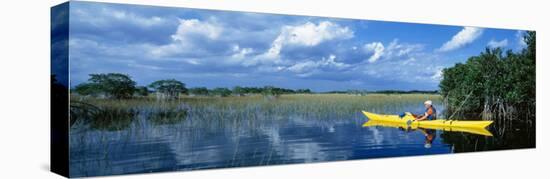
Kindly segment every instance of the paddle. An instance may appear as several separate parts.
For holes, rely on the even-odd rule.
[[[409,126],[410,127],[413,122],[417,120],[416,119],[418,116],[414,114],[410,113],[409,114],[415,118],[412,120],[407,120],[407,126]],[[402,118],[405,117],[406,113],[404,113],[398,116]]]
[[[411,113],[409,114],[411,115],[416,119],[414,120],[407,120],[407,124],[410,128],[410,126],[414,121],[416,121],[417,115],[415,115]],[[402,113],[402,114],[398,116],[401,118],[402,118],[408,114],[406,113]]]

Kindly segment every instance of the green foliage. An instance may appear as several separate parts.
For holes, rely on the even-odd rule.
[[[149,92],[150,91],[146,88],[148,87],[141,86],[137,86],[139,87],[136,87],[135,91],[135,95],[137,96],[141,96],[143,97],[148,96]]]
[[[190,88],[189,91],[190,94],[200,96],[205,96],[209,94],[207,93],[209,93],[207,88],[205,87],[196,87],[194,88]]]
[[[263,96],[272,97],[277,97],[283,93],[283,91],[279,88],[278,88],[271,86],[265,86],[263,89],[262,94]]]
[[[90,78],[88,79],[88,83],[83,83],[75,87],[75,91],[80,94],[85,95],[100,95],[102,94],[113,98],[120,99],[129,98],[133,95],[135,88],[135,83],[128,75],[116,73],[110,73],[106,74],[90,74]]]
[[[246,93],[245,89],[239,86],[235,86],[233,89],[232,93],[237,96],[243,96],[245,93],[246,95]]]
[[[84,109],[95,111],[90,115],[82,112],[75,113],[72,117],[96,119],[117,119],[126,120],[127,113],[121,109],[130,110],[126,112],[138,112],[133,117],[139,120],[143,117],[156,124],[178,123],[187,119],[198,120],[209,120],[216,124],[233,120],[260,121],[264,119],[278,119],[282,116],[286,116],[290,114],[303,117],[305,119],[319,119],[324,120],[341,119],[345,120],[359,118],[363,120],[364,116],[358,111],[365,110],[381,113],[395,114],[400,113],[405,109],[416,106],[417,107],[426,99],[431,99],[437,104],[441,103],[442,99],[440,95],[426,94],[400,94],[396,95],[376,94],[370,94],[363,96],[357,96],[345,94],[283,94],[275,100],[266,100],[262,95],[249,95],[241,97],[234,96],[220,97],[185,97],[175,101],[158,102],[150,99],[142,98],[120,100],[91,98],[84,98],[77,96],[72,96],[71,107],[79,100],[93,105],[103,111],[95,110],[88,106],[84,106]],[[105,118],[99,118],[95,116],[108,116]],[[103,110],[111,107],[112,110]],[[106,114],[95,114],[98,112]]]
[[[159,80],[154,82],[149,85],[149,87],[154,89],[155,91],[164,95],[169,98],[174,99],[178,97],[182,93],[187,94],[188,91],[184,83],[181,82],[174,79],[169,79],[167,80]]]
[[[515,113],[519,115],[534,115],[534,112],[530,112],[525,110],[534,109],[535,105],[535,76],[536,72],[535,63],[535,32],[529,32],[524,36],[528,48],[519,53],[515,53],[509,50],[504,56],[501,49],[487,49],[479,55],[471,57],[464,63],[459,63],[452,67],[443,70],[443,78],[440,84],[441,94],[446,97],[449,111],[459,111],[465,113],[486,113],[499,115]]]
[[[224,97],[232,95],[237,96],[243,96],[248,95],[261,94],[265,96],[278,96],[282,94],[308,94],[313,92],[309,89],[301,89],[295,90],[275,87],[271,86],[259,87],[248,87],[236,86],[231,89],[225,88],[216,88],[209,90],[205,87],[201,87],[193,88],[189,89],[189,93],[194,95],[201,96],[211,95]]]
[[[525,41],[527,45],[527,49],[524,50],[526,50],[524,53],[527,57],[528,58],[533,60],[533,63],[536,59],[536,32],[534,31],[528,31],[526,35],[524,37],[524,41]]]
[[[123,130],[129,127],[131,123],[135,118],[138,115],[139,111],[132,108],[127,108],[123,106],[101,106],[95,105],[85,102],[80,102],[81,100],[76,101],[71,101],[70,110],[70,120],[71,126],[78,121],[84,124],[89,124],[92,129],[110,131],[116,131]],[[113,101],[120,102],[125,100],[108,100]]]
[[[242,87],[243,91],[248,94],[258,94],[262,93],[263,89],[258,87]]]
[[[99,85],[90,83],[84,83],[77,85],[74,89],[75,92],[82,95],[97,95],[103,92],[100,87]]]
[[[294,92],[296,93],[309,94],[313,92],[309,89],[298,89]]]
[[[148,118],[153,124],[158,125],[171,124],[175,124],[182,121],[186,118],[188,113],[188,109],[186,108],[179,107],[159,106],[161,107],[156,107],[148,116]]]
[[[209,92],[211,94],[215,96],[226,97],[230,95],[231,95],[232,91],[227,88],[215,88]]]
[[[137,115],[138,111],[132,109],[114,108],[101,108],[93,117],[90,122],[90,126],[92,129],[108,131],[118,131],[123,130],[128,128]]]

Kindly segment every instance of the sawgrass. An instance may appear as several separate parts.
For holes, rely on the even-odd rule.
[[[161,101],[157,100],[152,96],[130,99],[111,99],[85,98],[73,95],[71,101],[93,105],[100,109],[99,115],[86,117],[90,120],[95,121],[99,120],[106,124],[118,124],[113,121],[122,120],[127,121],[138,114],[144,115],[155,124],[172,124],[186,119],[218,121],[275,120],[296,117],[314,120],[361,118],[360,111],[365,110],[378,113],[394,113],[403,112],[407,107],[416,106],[421,109],[423,100],[433,100],[437,103],[443,99],[438,95],[432,94],[371,94],[365,95],[333,94],[290,94],[288,95],[281,95],[275,98],[269,98],[259,95],[219,97],[199,96],[182,96],[175,100]],[[107,127],[101,128],[113,129]]]

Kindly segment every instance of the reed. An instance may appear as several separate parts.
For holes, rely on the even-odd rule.
[[[182,96],[174,100],[158,101],[152,96],[129,99],[117,99],[85,98],[74,95],[71,98],[74,104],[87,104],[72,108],[74,118],[82,118],[96,122],[101,121],[100,125],[95,125],[102,129],[119,129],[122,125],[114,121],[129,121],[128,119],[143,115],[154,124],[172,124],[180,122],[186,119],[201,120],[208,120],[223,126],[222,122],[232,121],[265,120],[279,120],[291,117],[298,117],[311,120],[343,119],[362,118],[359,111],[364,110],[380,113],[396,113],[411,110],[409,106],[418,106],[417,110],[422,108],[422,101],[429,99],[439,103],[442,99],[439,95],[429,94],[375,94],[361,95],[339,94],[288,94],[273,98],[266,98],[260,95],[218,97],[196,96]],[[110,128],[100,127],[104,124],[116,124],[117,127]]]

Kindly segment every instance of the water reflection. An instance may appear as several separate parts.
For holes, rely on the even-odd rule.
[[[382,126],[385,127],[397,128],[403,130],[411,130],[422,129],[423,131],[430,130],[437,130],[451,132],[461,132],[479,135],[488,136],[494,136],[491,132],[484,128],[462,127],[454,127],[446,126],[448,127],[440,126],[435,126],[425,125],[421,127],[418,123],[409,125],[405,123],[399,123],[384,121],[380,121],[370,120],[361,125],[364,127]]]
[[[423,129],[401,129],[378,126],[362,127],[365,120],[359,113],[339,119],[320,119],[312,120],[297,116],[282,117],[274,116],[249,120],[206,120],[187,115],[183,117],[177,115],[179,120],[162,126],[149,114],[140,113],[122,130],[100,130],[88,127],[83,123],[76,124],[71,131],[70,155],[71,176],[76,177],[160,171],[185,170],[282,164],[303,163],[357,159],[449,153],[480,150],[484,143],[497,142],[499,139],[472,134],[438,131],[427,131]],[[426,132],[431,135],[428,148]],[[471,148],[475,144],[477,148]]]
[[[498,150],[513,149],[534,148],[536,143],[535,136],[535,129],[534,125],[523,123],[518,122],[513,125],[503,128],[497,128],[495,125],[490,128],[491,131],[496,131],[494,137],[487,137],[476,135],[468,135],[464,133],[459,133],[449,132],[441,134],[441,138],[445,142],[453,145],[453,152],[464,152],[483,151]],[[506,131],[504,132],[497,132],[499,131]]]

